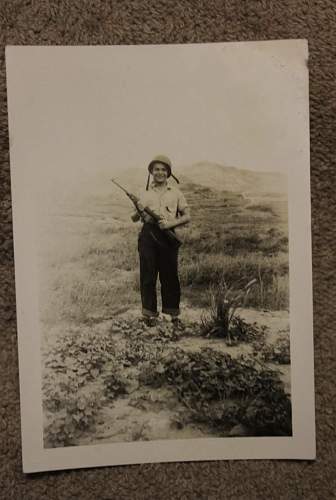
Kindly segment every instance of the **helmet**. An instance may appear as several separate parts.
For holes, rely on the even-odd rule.
[[[168,179],[171,175],[174,178],[177,183],[179,183],[178,179],[172,173],[172,166],[171,162],[169,158],[163,155],[159,155],[155,157],[154,157],[152,161],[149,163],[148,168],[148,175],[146,189],[147,191],[149,187],[150,177],[152,173],[153,168],[156,163],[159,163],[165,166],[167,170],[167,175]]]
[[[159,155],[155,157],[154,157],[152,161],[149,163],[148,170],[151,175],[155,163],[160,163],[164,165],[166,167],[168,176],[169,178],[171,175],[171,171],[172,167],[171,162],[169,158],[163,155]]]

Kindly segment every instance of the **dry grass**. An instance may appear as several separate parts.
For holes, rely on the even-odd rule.
[[[115,309],[126,303],[130,305],[138,303],[138,294],[135,287],[137,265],[136,234],[136,228],[111,228],[95,223],[89,232],[85,231],[80,232],[78,228],[73,227],[72,242],[57,248],[47,248],[48,252],[43,255],[44,269],[41,274],[44,278],[43,288],[40,297],[40,303],[41,315],[44,322],[50,325],[63,320],[78,323],[84,323],[94,317],[109,317]],[[128,236],[133,229],[133,235]]]
[[[127,219],[108,219],[105,213],[101,217],[97,214],[85,217],[66,216],[50,219],[49,229],[41,231],[40,253],[41,265],[41,283],[40,306],[43,320],[51,324],[62,320],[82,323],[92,316],[109,317],[112,311],[121,306],[139,304],[139,285],[137,239],[138,225],[130,224]],[[192,211],[194,215],[193,222],[184,233],[184,244],[181,249],[179,269],[183,294],[195,306],[209,305],[209,286],[217,287],[223,279],[229,284],[242,279],[245,283],[256,277],[258,282],[248,297],[247,306],[277,310],[288,308],[288,245],[286,221],[281,220],[263,205],[264,209],[254,213],[238,196],[224,203],[216,194],[217,206],[212,207],[212,201],[196,197]]]
[[[223,279],[228,283],[232,283],[238,280],[245,280],[246,283],[256,277],[258,278],[258,285],[254,287],[249,296],[247,302],[248,306],[273,309],[288,309],[288,263],[286,254],[282,254],[270,257],[252,253],[235,256],[230,256],[222,254],[199,255],[192,261],[186,262],[182,260],[180,270],[181,282],[183,286],[192,287],[196,285],[199,294],[203,287],[205,294],[208,286],[213,285],[220,284]]]

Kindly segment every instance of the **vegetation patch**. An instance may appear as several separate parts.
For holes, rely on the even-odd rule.
[[[140,363],[152,362],[154,363],[160,361],[163,355],[164,351],[164,346],[160,343],[154,343],[148,344],[145,339],[134,339],[126,341],[125,349],[119,353],[118,357],[121,364],[125,367],[132,366],[136,366]]]
[[[68,446],[74,444],[83,433],[94,430],[97,415],[104,402],[127,392],[127,381],[116,361],[115,346],[109,336],[87,332],[80,334],[72,332],[57,339],[53,347],[49,348],[48,354],[45,358],[45,365],[43,383],[43,404],[46,420],[44,431],[45,443],[46,447]]]
[[[236,314],[237,308],[245,306],[249,294],[257,282],[256,278],[244,285],[239,281],[229,285],[223,278],[218,285],[210,287],[209,291],[211,304],[209,313],[204,315],[201,320],[201,334],[205,336],[211,336],[224,338],[229,345],[241,341],[245,342],[264,339],[264,329],[259,327],[255,324],[251,325],[247,323]]]
[[[224,435],[228,435],[231,429],[238,424],[244,424],[247,434],[256,436],[291,435],[291,405],[290,400],[276,371],[268,369],[265,365],[250,358],[233,359],[230,355],[217,352],[208,348],[196,353],[187,353],[181,350],[177,349],[161,363],[149,363],[143,370],[141,374],[141,382],[156,388],[166,384],[171,385],[176,392],[179,399],[189,411],[189,416],[192,421],[201,423]]]
[[[230,334],[231,344],[235,345],[241,342],[248,343],[253,343],[264,344],[266,335],[268,328],[265,326],[260,326],[256,323],[251,324],[246,322],[244,319],[238,316],[234,316],[230,323]],[[218,321],[214,320],[207,321],[202,319],[201,335],[208,337],[212,336],[221,338],[222,330],[217,328]],[[227,338],[225,334],[223,338]]]
[[[213,285],[216,286],[223,280],[223,274],[226,281],[230,283],[241,280],[247,282],[257,277],[258,283],[249,296],[246,305],[252,307],[258,307],[276,310],[288,308],[288,257],[286,254],[266,255],[255,253],[236,255],[229,255],[222,251],[221,253],[215,254],[210,253],[205,255],[195,253],[192,258],[181,254],[180,276],[182,286],[194,288],[196,287],[206,293],[207,288]],[[195,305],[199,301],[198,296],[195,300]]]
[[[289,336],[284,331],[272,345],[267,343],[269,332],[255,323],[249,325],[236,312],[238,307],[280,310],[288,308],[288,232],[286,207],[274,202],[271,208],[265,199],[250,208],[248,200],[240,194],[218,191],[184,182],[183,188],[192,212],[192,225],[186,231],[179,259],[179,271],[183,295],[192,306],[210,308],[200,323],[190,323],[177,329],[169,322],[150,328],[136,320],[116,318],[123,308],[140,307],[137,240],[138,226],[129,222],[130,206],[126,203],[122,206],[112,197],[92,201],[86,217],[70,214],[51,219],[50,234],[40,246],[43,265],[43,288],[40,295],[41,319],[48,332],[48,338],[53,340],[53,327],[63,321],[72,326],[50,347],[44,357],[43,400],[45,422],[44,429],[45,445],[49,447],[75,445],[90,433],[92,437],[97,434],[96,426],[104,407],[113,407],[116,399],[130,392],[136,403],[140,384],[147,384],[149,391],[163,386],[182,402],[180,415],[175,424],[181,427],[191,422],[205,427],[217,435],[229,435],[234,427],[244,426],[246,435],[291,435],[291,406],[277,372],[268,368],[265,363],[290,363]],[[217,337],[234,344],[248,341],[254,348],[250,358],[236,358],[208,349],[198,351],[205,339],[195,339],[196,352],[191,353],[178,348],[180,337],[201,335],[205,337]],[[249,293],[236,301],[237,283],[246,284],[256,279]],[[211,338],[208,343],[223,345]],[[93,331],[93,324],[101,332]]]
[[[262,212],[267,213],[273,216],[277,215],[275,214],[273,209],[272,206],[271,206],[267,204],[253,204],[246,207],[247,210],[252,210],[258,212]]]
[[[256,339],[253,346],[254,350],[254,355],[259,359],[265,362],[272,362],[280,364],[290,364],[290,340],[288,331],[283,331],[279,336],[274,343],[270,344],[260,341],[260,339]]]
[[[79,437],[85,432],[94,430],[96,417],[103,402],[100,391],[86,387],[75,391],[72,383],[76,381],[71,377],[63,376],[65,377],[57,377],[57,380],[50,377],[44,382],[44,400],[43,405],[45,412],[45,416],[47,423],[44,429],[44,442],[46,447],[61,447],[74,445]]]

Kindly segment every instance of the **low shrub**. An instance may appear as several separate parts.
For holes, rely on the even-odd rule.
[[[238,316],[234,316],[231,321],[229,331],[232,344],[236,344],[241,342],[248,343],[258,343],[258,345],[264,344],[267,330],[267,326],[259,326],[255,323],[251,324],[246,322],[245,320]],[[210,320],[203,317],[201,324],[200,335],[208,337],[212,336],[215,337],[221,337],[220,330],[216,329],[216,321]]]
[[[42,388],[43,394],[43,405],[46,420],[44,430],[44,439],[46,447],[69,446],[75,444],[82,434],[94,429],[97,415],[105,400],[114,398],[127,391],[127,382],[122,375],[117,363],[114,342],[106,335],[92,333],[89,336],[87,331],[80,334],[72,332],[58,338],[53,347],[49,347],[48,354],[44,359],[44,375]]]
[[[266,436],[285,435],[291,435],[291,403],[277,372],[250,358],[233,359],[229,354],[219,353],[211,349],[207,348],[198,353],[188,353],[176,349],[172,355],[159,364],[148,364],[141,374],[141,379],[143,383],[156,387],[168,384],[176,391],[179,399],[189,411],[190,419],[204,424],[226,436],[231,428],[238,423],[243,424],[248,430],[248,435],[262,435]]]
[[[236,320],[236,312],[237,308],[245,306],[247,298],[257,280],[253,279],[248,283],[243,285],[241,281],[235,283],[230,285],[223,279],[215,286],[211,286],[209,290],[210,296],[210,311],[208,315],[204,315],[201,320],[201,334],[208,336],[216,336],[225,338],[231,342],[232,338],[231,331],[237,333],[243,333],[243,329],[247,330],[247,325],[243,325],[243,323]],[[235,320],[235,327],[233,331],[232,327],[233,320]]]
[[[280,364],[290,364],[290,341],[288,332],[282,332],[275,342],[272,344],[260,343],[259,339],[256,339],[254,346],[254,355],[264,362],[274,362]]]
[[[61,383],[58,376],[54,381],[54,385],[50,383],[51,379],[44,385],[44,408],[46,411],[46,415],[47,424],[44,429],[44,441],[46,447],[61,447],[74,445],[79,437],[85,432],[94,429],[95,419],[104,400],[101,396],[101,392],[93,388],[88,387],[76,389],[77,384],[73,385],[74,380],[70,377],[65,377]]]

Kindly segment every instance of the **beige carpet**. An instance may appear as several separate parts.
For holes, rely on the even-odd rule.
[[[1,200],[0,267],[1,272],[0,347],[1,395],[0,404],[0,497],[6,499],[158,499],[253,499],[283,498],[331,499],[336,490],[334,465],[336,453],[335,438],[335,339],[336,253],[335,249],[336,231],[336,169],[335,165],[336,135],[335,119],[336,113],[336,4],[334,0],[192,0],[188,1],[168,0],[115,0],[0,0],[0,34],[2,45],[0,60],[0,121]],[[4,45],[12,44],[134,44],[274,39],[280,38],[308,38],[310,49],[311,163],[313,247],[317,434],[317,462],[253,461],[162,464],[69,471],[25,476],[21,471],[21,456],[18,372],[12,237]]]

